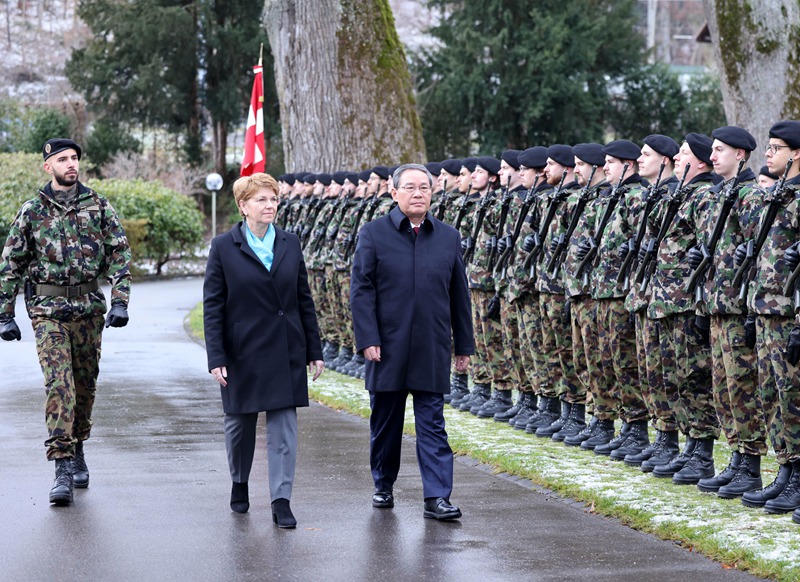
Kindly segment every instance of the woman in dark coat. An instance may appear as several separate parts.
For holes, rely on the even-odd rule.
[[[221,386],[227,454],[232,479],[231,508],[240,514],[249,510],[248,479],[253,460],[258,413],[265,410],[267,425],[267,450],[273,521],[280,527],[296,527],[296,522],[289,505],[294,475],[297,444],[297,406],[308,406],[306,364],[316,380],[324,368],[318,325],[298,237],[272,225],[279,204],[278,185],[273,177],[260,173],[238,179],[233,186],[234,196],[244,220],[212,241],[204,282],[204,325],[209,371]]]

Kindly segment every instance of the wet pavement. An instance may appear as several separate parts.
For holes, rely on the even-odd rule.
[[[421,488],[412,440],[406,440],[394,510],[374,510],[370,504],[372,488],[368,460],[368,426],[365,420],[315,404],[299,412],[300,447],[292,506],[299,523],[297,530],[280,530],[272,524],[267,487],[263,421],[259,428],[260,443],[250,481],[251,509],[246,515],[232,513],[218,389],[207,373],[204,349],[186,336],[183,319],[203,295],[200,278],[135,284],[130,312],[131,322],[127,328],[106,330],[92,436],[85,446],[92,479],[87,490],[76,490],[72,507],[51,507],[47,499],[54,467],[44,459],[43,382],[30,326],[20,302],[16,310],[24,341],[0,344],[0,438],[3,453],[0,468],[0,580],[315,580],[546,581],[578,580],[605,581],[742,580],[754,579],[669,543],[625,527],[614,520],[588,513],[582,505],[528,489],[475,467],[469,458],[456,463],[454,501],[465,514],[460,522],[440,523],[422,518]]]

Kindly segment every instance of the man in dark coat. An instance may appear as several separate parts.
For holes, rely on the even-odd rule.
[[[373,497],[373,507],[390,508],[394,503],[392,491],[399,469],[405,405],[408,394],[413,396],[417,441],[417,456],[423,483],[424,517],[444,520],[460,518],[462,512],[448,501],[452,490],[453,454],[447,440],[443,411],[444,396],[449,390],[450,353],[455,353],[457,369],[464,374],[474,350],[469,294],[458,231],[429,214],[433,179],[423,165],[409,164],[399,167],[394,174],[392,197],[398,204],[390,213],[364,226],[361,231],[354,257],[351,282],[351,302],[357,350],[363,351],[366,361],[366,388],[370,393],[371,409],[370,428],[371,434],[370,461],[376,491]]]

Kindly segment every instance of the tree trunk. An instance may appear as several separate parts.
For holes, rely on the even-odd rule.
[[[796,49],[800,40],[800,7],[797,0],[703,0],[720,75],[725,111],[728,123],[743,127],[753,134],[759,145],[759,154],[768,142],[768,132],[771,125],[782,119],[800,119],[800,88],[798,84],[798,55]],[[756,165],[760,165],[763,155],[754,155]]]
[[[213,120],[212,151],[214,171],[224,177],[227,172],[227,165],[226,161],[227,147],[228,127],[226,123]]]
[[[355,170],[379,164],[387,165],[426,160],[422,132],[403,49],[397,35],[391,10],[386,0],[265,0],[264,19],[275,63],[275,79],[279,98],[285,165],[288,171],[333,171],[341,169]]]

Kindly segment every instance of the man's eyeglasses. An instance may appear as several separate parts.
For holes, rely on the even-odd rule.
[[[787,145],[769,144],[768,144],[765,149],[765,153],[768,153],[777,154],[780,149],[785,148],[789,148],[791,147]]]
[[[411,195],[418,190],[421,194],[425,195],[431,193],[431,188],[426,185],[422,185],[417,187],[412,185],[406,185],[399,188],[407,194]]]

